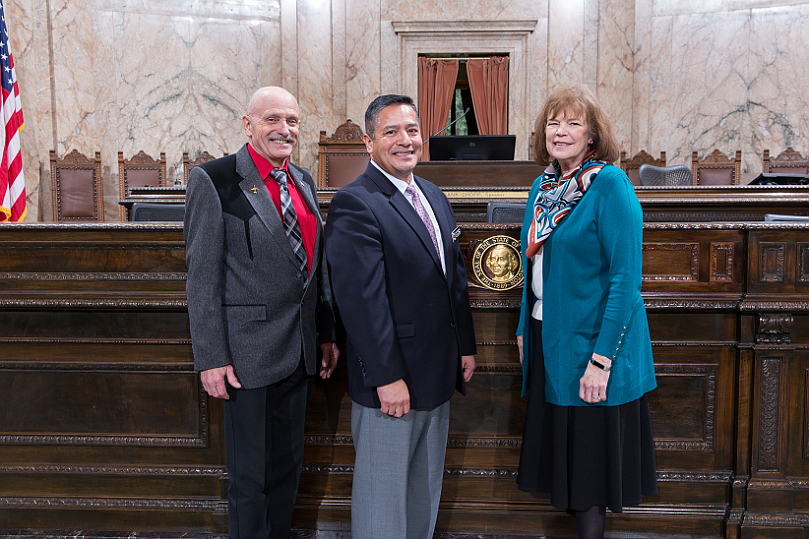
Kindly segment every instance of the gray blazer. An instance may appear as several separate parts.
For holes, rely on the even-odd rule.
[[[310,275],[305,275],[297,269],[295,256],[285,234],[281,218],[245,144],[237,153],[195,167],[191,172],[187,188],[184,228],[188,274],[186,287],[195,369],[200,371],[232,364],[242,387],[249,389],[262,387],[284,379],[294,371],[303,354],[306,372],[311,375],[317,373],[320,357],[317,344],[335,340],[332,297],[323,245],[323,224],[317,201],[314,182],[308,170],[289,164],[290,175],[317,220],[316,240]]]

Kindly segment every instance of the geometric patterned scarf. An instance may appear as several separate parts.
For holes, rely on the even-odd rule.
[[[557,178],[557,172],[552,164],[544,171],[544,177],[541,181],[537,198],[534,207],[534,217],[528,235],[529,244],[526,250],[526,258],[532,258],[538,252],[549,235],[564,219],[578,202],[589,187],[595,177],[607,163],[590,159],[596,151],[590,151],[580,165],[567,173]]]

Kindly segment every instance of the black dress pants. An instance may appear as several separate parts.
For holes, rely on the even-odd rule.
[[[225,400],[225,421],[226,455],[229,482],[228,497],[229,539],[289,539],[293,513],[302,465],[304,445],[304,421],[314,378],[305,374],[302,360],[294,373],[282,381],[257,389],[236,389],[228,386],[229,400]]]

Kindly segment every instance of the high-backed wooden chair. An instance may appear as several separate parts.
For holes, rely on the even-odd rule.
[[[101,152],[96,152],[93,160],[74,150],[59,160],[55,151],[50,150],[50,169],[52,200],[52,217],[54,222],[104,222],[101,158]]]
[[[122,152],[118,151],[119,187],[119,199],[123,200],[129,196],[132,187],[164,187],[166,183],[166,160],[165,153],[161,151],[159,160],[155,160],[141,150],[129,160],[125,160]],[[120,221],[127,221],[126,208],[120,206]]]
[[[702,160],[698,159],[698,151],[692,152],[692,171],[693,185],[697,186],[718,185],[739,185],[740,181],[741,167],[741,151],[737,150],[733,159],[728,157],[717,149],[716,149]]]
[[[325,187],[338,188],[349,184],[365,171],[370,158],[362,139],[363,133],[361,127],[348,119],[345,123],[339,126],[332,137],[327,137],[325,131],[320,131],[318,187]]]
[[[194,160],[190,160],[188,152],[183,152],[183,184],[187,185],[191,169],[198,165],[216,159],[216,157],[212,156],[206,151],[201,151]],[[223,154],[227,156],[227,153]]]
[[[637,186],[641,185],[639,174],[639,170],[642,165],[646,164],[658,167],[666,167],[666,152],[661,150],[659,159],[655,159],[654,157],[643,150],[642,150],[628,161],[626,151],[621,151],[620,156],[620,168],[626,173],[633,185]]]
[[[800,174],[809,174],[809,157],[804,157],[790,147],[774,158],[770,158],[770,151],[765,148],[763,156],[763,173]]]

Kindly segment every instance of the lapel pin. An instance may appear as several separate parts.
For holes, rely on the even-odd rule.
[[[252,191],[254,194],[257,193],[258,189],[255,185],[249,190]]]
[[[461,228],[459,224],[452,232],[451,237],[452,235],[452,242],[456,242],[461,234]]]

